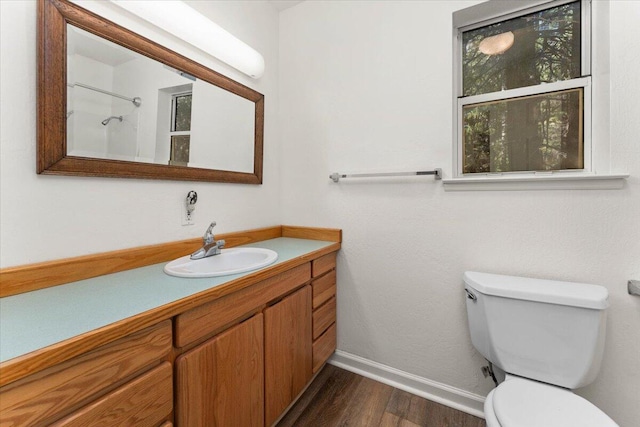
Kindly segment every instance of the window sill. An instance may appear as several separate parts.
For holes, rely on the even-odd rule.
[[[466,177],[443,179],[444,191],[497,191],[520,190],[558,190],[575,189],[579,190],[592,189],[621,189],[629,174],[606,174],[598,175],[557,175],[535,176],[530,175],[524,176],[496,176]]]

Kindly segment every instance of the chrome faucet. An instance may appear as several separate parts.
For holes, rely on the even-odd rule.
[[[217,255],[221,254],[221,250],[225,244],[225,240],[220,240],[216,241],[213,233],[213,229],[216,225],[216,222],[212,222],[207,229],[203,237],[203,247],[199,249],[191,254],[190,259],[195,260]]]

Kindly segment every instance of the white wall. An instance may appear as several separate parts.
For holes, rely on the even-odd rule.
[[[197,81],[193,87],[190,150],[190,158],[189,165],[199,167],[210,167],[218,169],[252,173],[254,169],[254,148],[255,128],[254,124],[255,110],[255,103],[225,90],[202,81]]]
[[[478,370],[485,360],[473,349],[469,338],[461,279],[465,269],[602,284],[610,290],[610,303],[607,346],[599,379],[578,392],[610,414],[622,426],[635,426],[640,415],[637,398],[640,387],[640,299],[626,295],[626,280],[640,277],[640,146],[636,143],[640,130],[639,80],[636,71],[640,66],[640,28],[636,25],[640,12],[640,2],[614,1],[611,6],[611,171],[632,174],[623,190],[471,192],[444,192],[441,184],[428,177],[418,178],[331,182],[329,173],[388,170],[411,170],[442,167],[447,177],[452,175],[452,149],[451,12],[474,3],[465,1],[306,1],[280,14],[280,30],[281,197],[284,223],[343,228],[344,240],[338,266],[338,349],[469,392],[485,395],[493,385]]]
[[[100,157],[107,152],[107,135],[105,127],[100,123],[106,118],[112,115],[111,103],[106,95],[79,86],[67,87],[68,102],[67,113],[74,111],[67,120],[67,148],[68,152],[78,156]],[[69,84],[79,83],[111,90],[113,79],[113,68],[100,62],[77,54],[67,56],[68,65],[67,69],[68,75],[67,80]]]
[[[160,101],[161,93],[158,88],[170,88],[185,85],[194,85],[192,81],[166,68],[160,63],[143,56],[137,58],[114,67],[114,91],[130,97],[141,97],[141,107],[135,107],[132,103],[128,103],[130,114],[138,116],[138,124],[137,135],[138,145],[137,150],[132,153],[130,158],[137,156],[145,162],[167,163],[170,152],[169,131],[170,115],[164,123],[159,123],[159,118],[171,112],[171,97],[165,94],[169,104]],[[165,131],[164,135],[160,134],[160,129]],[[162,153],[161,157],[157,156],[158,151]]]
[[[176,50],[264,94],[265,100],[264,182],[262,186],[210,183],[198,183],[144,180],[61,177],[35,174],[36,126],[36,1],[4,1],[0,2],[1,23],[0,27],[1,101],[0,124],[0,266],[5,267],[201,236],[211,220],[217,220],[217,232],[227,232],[280,224],[279,205],[273,201],[279,199],[279,141],[277,120],[278,90],[278,13],[267,1],[245,2],[192,2],[192,6],[264,55],[266,63],[266,74],[259,80],[254,80],[181,42],[119,11],[109,2],[91,2],[96,12],[111,6],[110,20],[122,19],[132,29],[170,45]],[[180,226],[182,206],[188,190],[196,190],[199,195],[195,216],[196,226]]]

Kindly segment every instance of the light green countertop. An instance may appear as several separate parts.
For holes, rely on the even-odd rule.
[[[162,270],[166,263],[162,263],[111,274],[8,297],[0,298],[0,363],[14,358],[162,306],[203,291],[222,285],[240,277],[251,274],[255,271],[221,277],[203,278],[180,278],[166,275]],[[272,249],[278,253],[278,260],[272,266],[330,246],[332,242],[281,237],[243,246]]]

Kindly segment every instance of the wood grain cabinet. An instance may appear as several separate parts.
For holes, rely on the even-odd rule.
[[[177,349],[187,349],[176,361],[176,405],[175,422],[178,427],[209,426],[272,426],[309,383],[314,374],[335,350],[335,330],[336,292],[335,255],[314,261],[302,265],[223,298],[194,308],[176,317],[175,342]],[[313,270],[319,275],[313,278]]]
[[[313,334],[312,359],[313,373],[316,373],[333,353],[336,348],[336,289],[336,253],[331,253],[312,261],[312,302],[313,312],[312,316]]]
[[[273,425],[305,388],[336,348],[336,255],[331,253],[281,271],[274,276],[248,284],[234,291],[189,307],[156,324],[99,347],[83,347],[83,354],[24,377],[0,388],[0,427],[51,425],[57,427],[102,426],[183,427],[261,427]]]
[[[57,425],[85,425],[89,426],[130,424],[135,425],[157,425],[168,418],[172,410],[172,371],[169,362],[160,363],[171,353],[172,332],[170,319],[130,335],[1,388],[0,393],[0,426],[19,426],[50,425],[58,421]]]
[[[231,426],[262,427],[264,422],[263,314],[259,314],[231,328],[180,356],[176,361],[176,387],[177,391],[176,414],[176,422],[178,426],[226,427]]]
[[[173,374],[170,362],[164,362],[159,366],[135,379],[87,406],[52,424],[51,427],[102,427],[121,426],[156,427],[171,414],[173,399],[172,389],[173,385]]]
[[[270,426],[298,395],[312,378],[312,327],[311,304],[311,286],[306,286],[264,310],[265,325],[265,425]]]

